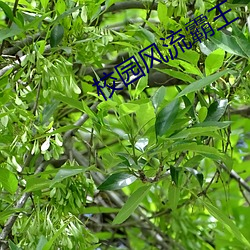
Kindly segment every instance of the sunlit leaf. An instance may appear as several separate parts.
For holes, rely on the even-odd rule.
[[[177,184],[171,183],[170,184],[168,191],[168,202],[169,206],[172,210],[176,210],[180,196],[180,189],[175,185]]]
[[[3,168],[0,168],[0,182],[5,189],[12,194],[14,194],[16,191],[18,187],[18,181],[16,177],[12,172],[7,169]]]
[[[126,220],[134,211],[136,209],[143,199],[147,194],[148,193],[151,186],[149,185],[144,185],[136,190],[133,194],[131,194],[125,204],[121,209],[113,221],[112,224],[120,224]]]

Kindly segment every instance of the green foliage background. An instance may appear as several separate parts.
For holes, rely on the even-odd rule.
[[[214,21],[217,11],[207,11],[220,1],[182,0],[145,2],[106,0],[95,1],[60,0],[56,1],[11,0],[0,3],[0,53],[0,190],[0,249],[34,249],[38,250],[59,249],[237,249],[250,249],[250,209],[249,161],[250,155],[249,57],[250,53],[248,0],[229,0],[220,7],[224,11],[231,9],[227,16],[228,20],[239,19],[220,32],[215,30],[225,24],[222,19]],[[105,101],[102,95],[98,96],[92,79],[102,77],[102,72],[111,72],[117,64],[134,55],[142,63],[137,53],[154,42],[164,56],[170,56],[160,39],[169,35],[171,30],[185,29],[185,22],[203,13],[216,32],[214,36],[194,45],[191,50],[178,54],[178,58],[166,64],[156,65],[147,75],[128,87],[114,93],[113,97]],[[109,97],[110,92],[106,87],[103,92]]]

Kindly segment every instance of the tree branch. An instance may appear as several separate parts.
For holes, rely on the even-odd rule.
[[[0,243],[8,236],[11,231],[12,228],[18,216],[17,214],[13,214],[7,221],[4,226],[0,235]],[[29,197],[31,194],[31,192],[27,192],[26,194],[25,192],[17,202],[14,208],[15,209],[19,209],[23,207],[27,201]],[[44,171],[44,170],[48,164],[48,162],[43,162],[36,170],[34,174],[37,174]]]

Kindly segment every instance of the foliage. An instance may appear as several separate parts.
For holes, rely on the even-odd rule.
[[[250,142],[249,71],[249,22],[248,1],[230,0],[221,6],[222,11],[232,9],[227,15],[229,20],[240,18],[223,30],[215,30],[225,24],[223,20],[214,21],[217,11],[208,12],[217,1],[183,0],[143,2],[104,0],[97,1],[69,0],[48,1],[22,0],[0,2],[1,47],[0,74],[0,130],[1,134],[0,149],[0,243],[1,249],[171,249],[249,249],[250,184],[249,155]],[[93,85],[93,78],[100,79],[103,72],[110,73],[116,65],[134,55],[142,66],[138,52],[155,42],[163,56],[171,56],[160,39],[180,29],[185,30],[185,22],[204,13],[216,33],[201,43],[195,43],[191,49],[179,54],[177,58],[166,63],[154,66],[146,76],[128,86],[114,92],[106,102]],[[111,90],[107,87],[102,89],[108,98]],[[193,38],[186,34],[189,41]]]

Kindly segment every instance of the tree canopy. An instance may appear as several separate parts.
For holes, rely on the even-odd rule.
[[[250,20],[248,0],[207,1],[195,0],[155,0],[151,1],[83,0],[9,0],[0,2],[0,103],[1,107],[0,122],[0,249],[18,250],[23,249],[45,250],[52,249],[153,249],[202,249],[239,250],[250,249],[250,171],[249,167],[250,153],[250,83],[249,69],[250,43]]]

